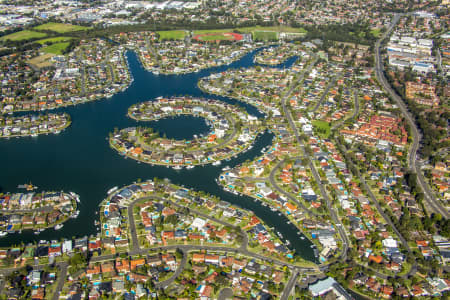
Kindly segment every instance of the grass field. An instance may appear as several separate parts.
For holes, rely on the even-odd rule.
[[[257,31],[254,31],[253,30],[252,35],[253,40],[258,41],[274,41],[278,40],[278,33],[276,32]]]
[[[40,68],[52,66],[52,63],[50,62],[50,58],[54,56],[54,54],[48,53],[40,56],[38,56],[27,61],[27,63],[28,63],[35,66],[35,67]]]
[[[380,29],[374,29],[369,32],[375,37],[379,37],[381,32]]]
[[[36,42],[41,44],[42,45],[46,44],[47,43],[51,43],[49,44],[64,42],[72,40],[72,38],[70,37],[57,37],[53,38],[49,38],[36,41]]]
[[[23,30],[18,32],[17,32],[4,36],[0,38],[1,41],[9,40],[14,41],[19,41],[32,39],[37,38],[42,38],[47,36],[48,35],[44,33],[27,30]]]
[[[173,30],[169,31],[159,31],[155,32],[159,35],[159,40],[181,40],[185,38],[186,34],[187,33],[183,30]]]
[[[43,47],[39,50],[45,53],[49,53],[59,55],[61,55],[65,49],[69,46],[70,43],[68,42],[62,42],[58,43],[55,43],[51,45]]]
[[[228,36],[218,33],[220,34],[212,34],[199,37],[199,40],[206,41],[224,40],[232,40],[233,38],[233,36]]]
[[[313,120],[312,123],[314,130],[321,138],[328,138],[330,134],[330,126],[328,122],[317,120]]]
[[[37,30],[41,30],[52,31],[59,33],[65,33],[84,30],[90,29],[87,27],[69,24],[59,23],[50,22],[45,24],[44,24],[34,27],[33,29]]]

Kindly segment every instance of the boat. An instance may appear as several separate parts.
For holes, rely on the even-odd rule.
[[[180,170],[183,168],[181,166],[177,165],[173,167],[175,170]]]
[[[4,231],[0,231],[0,236],[6,236],[8,233]]]
[[[231,169],[229,166],[224,166],[226,167],[222,168],[222,171],[227,171]]]
[[[221,163],[220,159],[219,161],[216,161],[212,163],[212,165],[217,166],[221,164]]]
[[[39,135],[35,133],[34,133],[30,135],[33,137],[37,137]]]
[[[196,167],[194,166],[190,165],[185,168],[187,169],[192,169]]]
[[[117,190],[119,188],[116,186],[112,188],[107,191],[108,196],[109,195]]]
[[[18,187],[16,188],[21,189],[27,189],[25,190],[30,191],[38,188],[36,187],[38,186],[33,186],[30,182],[30,184],[24,184],[18,185]]]
[[[286,240],[286,245],[290,246],[289,245],[291,244],[289,240]]]
[[[63,226],[63,224],[58,224],[53,228],[56,230],[58,230],[62,228]]]
[[[35,231],[34,233],[35,235],[39,235],[40,233],[40,231]]]
[[[74,214],[69,217],[73,218],[77,218],[79,214],[80,211],[78,209]]]
[[[281,238],[283,238],[283,235],[279,232],[277,232],[278,236]]]
[[[306,238],[303,236],[299,237],[303,240]]]
[[[76,202],[79,203],[80,202],[79,195],[78,195],[73,192],[69,192],[70,195],[74,198],[75,198]]]

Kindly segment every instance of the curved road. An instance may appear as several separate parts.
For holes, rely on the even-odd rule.
[[[295,135],[296,139],[308,161],[308,163],[314,178],[326,203],[328,210],[333,221],[336,225],[336,228],[341,238],[343,246],[342,255],[341,253],[340,257],[344,262],[347,258],[347,253],[349,244],[349,240],[337,215],[333,207],[332,206],[331,201],[325,188],[321,182],[320,177],[313,163],[307,154],[305,147],[302,140],[300,138],[299,133],[290,112],[286,106],[286,101],[293,91],[297,84],[303,80],[304,75],[310,71],[314,65],[317,60],[317,55],[308,67],[301,75],[292,85],[286,94],[282,97],[281,102],[281,106],[291,128]]]
[[[270,184],[279,192],[283,194],[300,207],[305,211],[311,216],[315,216],[315,215],[312,211],[307,208],[290,193],[282,189],[278,184],[275,179],[275,174],[278,169],[284,164],[286,160],[280,160],[271,171],[268,179],[269,179]],[[295,157],[291,159],[296,159],[301,157]]]
[[[408,163],[413,172],[417,174],[417,179],[418,185],[422,188],[424,195],[424,199],[426,203],[426,206],[430,211],[441,214],[444,218],[449,219],[449,212],[440,202],[435,196],[429,187],[421,171],[417,166],[416,162],[417,158],[417,153],[420,143],[421,136],[417,127],[416,126],[414,118],[409,112],[403,100],[391,87],[389,83],[388,83],[384,74],[382,59],[380,53],[381,42],[389,35],[398,22],[402,14],[395,14],[391,23],[388,29],[376,43],[375,48],[375,58],[376,62],[375,67],[376,75],[378,80],[383,87],[389,94],[396,103],[409,125],[412,131],[413,141],[408,153]]]

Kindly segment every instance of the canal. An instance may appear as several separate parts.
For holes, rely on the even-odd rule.
[[[36,236],[30,231],[8,235],[0,240],[0,246],[26,243],[42,239],[48,240],[96,234],[97,230],[93,222],[98,219],[98,204],[106,197],[106,193],[111,187],[128,185],[138,179],[169,178],[173,183],[197,190],[202,190],[239,206],[250,210],[290,241],[297,254],[308,260],[315,261],[314,254],[307,239],[301,239],[293,225],[287,223],[286,218],[255,202],[249,197],[234,195],[223,190],[215,181],[219,176],[224,165],[197,167],[193,169],[174,170],[170,168],[140,164],[131,159],[126,159],[110,148],[107,140],[108,134],[114,130],[136,125],[149,126],[147,122],[136,122],[126,116],[127,110],[133,104],[153,99],[157,97],[188,96],[216,99],[243,106],[250,113],[259,117],[264,117],[255,107],[229,98],[210,95],[203,92],[197,87],[198,80],[213,73],[226,71],[231,68],[244,68],[254,66],[253,57],[257,51],[253,51],[230,65],[212,68],[195,73],[180,75],[154,75],[143,68],[134,52],[126,52],[131,74],[134,80],[128,88],[110,98],[57,110],[69,113],[72,119],[72,125],[58,135],[40,136],[36,138],[15,138],[7,140],[0,139],[0,163],[2,167],[0,174],[0,187],[2,192],[18,192],[17,185],[31,182],[39,187],[39,191],[72,191],[80,195],[81,202],[79,206],[80,214],[77,219],[69,219],[61,230],[48,229]],[[178,118],[172,122],[166,119],[151,123],[151,127],[161,133],[166,133],[168,137],[186,138],[203,133],[208,129],[197,118]],[[261,149],[271,144],[273,134],[266,132],[257,138],[253,148],[226,162],[228,166],[232,167],[248,159],[252,160],[260,154]],[[276,67],[285,69],[296,61],[292,59]]]

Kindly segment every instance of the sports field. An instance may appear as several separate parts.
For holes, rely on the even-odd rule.
[[[49,53],[59,55],[63,54],[63,51],[71,44],[68,42],[62,42],[58,43],[55,43],[51,45],[43,47],[39,50],[45,53]]]
[[[78,31],[90,29],[88,27],[76,25],[50,22],[48,23],[37,26],[32,29],[37,30],[51,31],[59,33],[65,33]]]
[[[212,32],[214,33],[199,34],[194,36],[193,39],[200,41],[210,42],[213,41],[221,41],[223,40],[238,41],[242,40],[243,36],[239,34],[235,33],[227,32],[222,33],[220,32]]]
[[[64,42],[72,40],[72,38],[70,37],[56,37],[52,38],[49,38],[36,41],[36,42],[42,44],[40,45],[49,44]]]
[[[184,39],[186,35],[186,31],[182,30],[173,30],[169,31],[159,31],[155,32],[159,35],[159,39],[160,41],[165,40],[182,40]]]
[[[38,38],[42,38],[47,36],[48,35],[44,33],[27,30],[24,30],[17,32],[1,37],[0,40],[4,41],[8,40],[15,41],[20,41]]]

